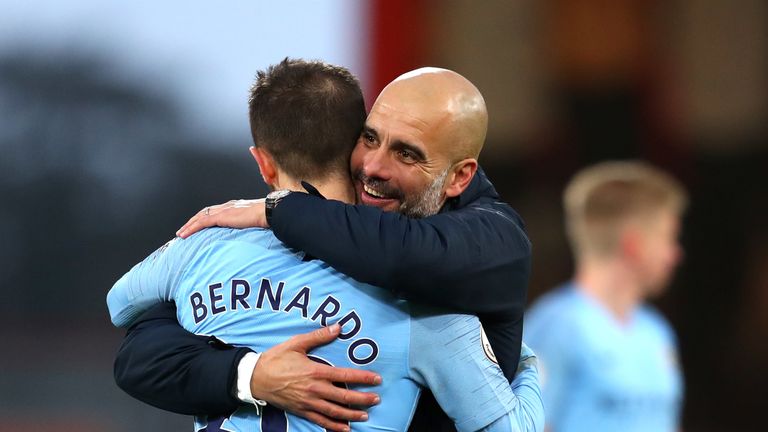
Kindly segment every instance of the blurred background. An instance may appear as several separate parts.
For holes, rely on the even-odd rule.
[[[266,190],[248,152],[247,92],[255,71],[289,56],[320,59],[349,67],[361,79],[370,106],[381,88],[400,73],[426,64],[451,68],[471,79],[485,95],[490,115],[489,137],[480,161],[503,196],[526,220],[535,255],[529,298],[533,299],[570,277],[572,265],[563,230],[560,191],[579,167],[605,159],[640,157],[680,177],[693,196],[682,234],[687,256],[667,294],[657,302],[678,333],[686,385],[683,426],[686,431],[764,430],[764,413],[768,411],[768,133],[768,3],[763,0],[436,0],[232,1],[220,6],[199,2],[102,1],[0,0],[0,275],[2,294],[0,304],[0,431],[83,431],[188,430],[191,420],[146,406],[121,392],[111,378],[112,359],[124,333],[110,326],[104,295],[119,276],[168,239],[189,216],[206,205],[231,199],[262,196]]]

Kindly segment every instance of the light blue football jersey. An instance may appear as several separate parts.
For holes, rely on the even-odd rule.
[[[669,432],[678,430],[683,388],[673,331],[661,315],[649,306],[641,306],[634,311],[628,322],[621,323],[603,306],[577,289],[574,284],[568,284],[541,298],[526,314],[524,338],[540,359],[544,403],[548,427],[554,432],[606,431],[639,432]]]
[[[522,368],[511,388],[497,365],[490,360],[483,348],[480,323],[475,316],[443,313],[437,309],[415,306],[394,297],[386,291],[354,280],[318,260],[306,260],[303,253],[286,248],[269,230],[211,228],[185,239],[175,239],[159,249],[121,278],[108,294],[108,305],[115,326],[127,326],[142,312],[160,301],[175,301],[179,321],[184,328],[197,334],[212,335],[227,343],[262,352],[294,335],[335,323],[343,325],[339,339],[310,353],[312,359],[332,366],[363,368],[382,375],[383,385],[371,387],[357,386],[358,390],[378,392],[382,403],[369,409],[369,421],[352,424],[355,431],[402,431],[407,429],[422,387],[429,387],[442,407],[461,431],[486,429],[503,431],[536,430],[543,420],[535,362]],[[196,418],[196,430],[217,431],[318,431],[323,429],[304,419],[269,407],[259,416],[254,407],[245,405],[225,419]],[[532,353],[523,353],[532,359]]]

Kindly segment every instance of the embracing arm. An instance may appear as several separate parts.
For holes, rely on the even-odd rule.
[[[164,303],[151,308],[129,329],[116,358],[114,370],[115,379],[119,387],[135,398],[159,408],[181,414],[206,415],[230,414],[243,403],[235,394],[236,392],[250,399],[257,398],[308,419],[330,430],[346,430],[346,421],[359,421],[365,418],[365,412],[358,408],[379,403],[377,394],[337,388],[333,383],[378,385],[382,380],[376,373],[356,369],[334,368],[316,363],[306,357],[306,352],[316,346],[332,342],[340,330],[335,326],[296,336],[262,353],[244,389],[237,375],[243,372],[241,360],[252,350],[227,345],[212,337],[195,335],[184,330],[176,320],[176,306],[172,303]],[[348,409],[347,404],[354,404],[357,409]]]
[[[472,181],[472,192],[461,194],[453,209],[422,219],[411,219],[396,213],[386,213],[374,207],[348,205],[311,194],[293,193],[282,199],[272,212],[271,227],[278,238],[290,247],[305,251],[358,280],[384,288],[409,299],[477,314],[496,314],[522,316],[531,260],[531,246],[523,227],[522,221],[512,208],[502,202],[486,177],[479,172]],[[176,233],[184,239],[206,227],[221,226],[240,228],[255,226],[267,228],[264,200],[239,200],[204,208],[193,217]]]
[[[340,271],[362,281],[388,289],[409,299],[473,313],[504,313],[523,310],[530,265],[531,247],[520,221],[509,207],[499,202],[476,203],[466,207],[421,219],[411,219],[396,213],[386,213],[376,208],[349,205],[295,192],[283,199],[273,212],[272,228],[279,239],[288,245],[302,250],[327,262]]]
[[[195,335],[183,329],[176,320],[176,308],[174,303],[162,303],[147,311],[129,330],[117,355],[114,366],[115,379],[118,386],[133,397],[156,407],[181,414],[222,414],[234,411],[241,403],[235,396],[233,391],[236,377],[237,365],[245,354],[252,351],[247,348],[236,348],[226,345],[211,337]]]

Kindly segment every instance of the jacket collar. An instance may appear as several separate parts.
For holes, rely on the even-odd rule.
[[[463,193],[456,197],[447,200],[440,212],[453,210],[465,207],[482,198],[489,198],[495,200],[499,199],[498,193],[480,166],[477,170],[469,185]]]

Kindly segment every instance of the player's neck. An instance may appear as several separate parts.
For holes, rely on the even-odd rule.
[[[327,199],[336,200],[348,203],[354,203],[355,194],[354,189],[349,179],[342,179],[334,177],[324,179],[307,181],[313,186]],[[286,189],[301,192],[307,192],[301,184],[301,181],[287,176],[283,176],[280,182],[273,185],[275,189]]]
[[[616,259],[602,259],[598,260],[585,260],[579,263],[574,280],[582,291],[603,305],[620,321],[625,323],[630,319],[632,312],[643,300],[640,285],[626,266]]]

